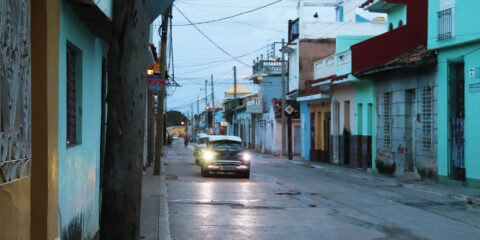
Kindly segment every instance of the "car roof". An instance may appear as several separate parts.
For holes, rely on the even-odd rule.
[[[214,141],[229,141],[242,142],[242,139],[240,137],[234,136],[217,135],[213,135],[209,136],[209,142]]]

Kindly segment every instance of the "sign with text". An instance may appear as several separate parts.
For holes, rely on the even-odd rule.
[[[149,90],[155,90],[159,91],[163,89],[162,88],[166,86],[166,83],[164,79],[159,75],[149,75],[147,81],[147,85]]]

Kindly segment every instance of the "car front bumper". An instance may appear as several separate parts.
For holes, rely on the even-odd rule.
[[[240,161],[223,160],[219,160],[212,163],[206,164],[204,166],[205,170],[207,170],[211,172],[249,172],[250,170],[250,165],[245,165]]]

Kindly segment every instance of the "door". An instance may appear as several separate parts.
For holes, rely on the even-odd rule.
[[[413,177],[415,176],[408,176],[414,173],[415,163],[415,154],[414,156],[415,148],[415,144],[414,146],[415,138],[416,121],[415,100],[415,89],[406,90],[405,94],[405,145],[406,151],[404,152],[405,156],[404,169],[404,173],[406,177]]]
[[[350,151],[351,139],[350,118],[350,101],[344,101],[344,115],[343,136],[343,149],[340,150],[343,151],[344,155],[344,165],[350,165]]]
[[[330,140],[331,130],[330,132],[331,116],[331,112],[324,112],[324,116],[323,123],[324,131],[323,140],[324,144],[323,148],[322,161],[325,162],[330,162],[330,146],[331,148]]]
[[[294,129],[294,153],[295,155],[299,155],[301,150],[301,127],[299,126],[295,126]]]
[[[448,72],[449,82],[448,90],[449,110],[449,152],[449,178],[456,180],[465,181],[465,167],[464,144],[465,140],[464,135],[465,105],[465,94],[464,63],[462,58],[458,60],[449,62]]]

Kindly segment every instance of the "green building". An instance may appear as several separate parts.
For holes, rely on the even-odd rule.
[[[480,101],[480,34],[478,30],[480,1],[430,0],[428,8],[428,48],[438,53],[438,92],[439,96],[438,109],[438,176],[439,182],[448,183],[459,183],[463,185],[480,187],[480,130],[478,126],[480,115],[480,109],[478,105]]]

